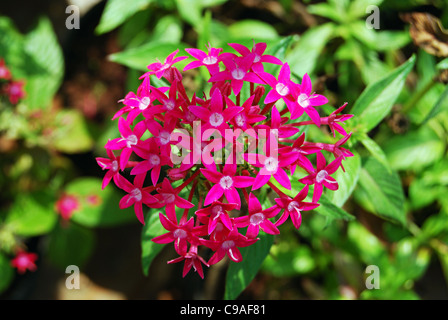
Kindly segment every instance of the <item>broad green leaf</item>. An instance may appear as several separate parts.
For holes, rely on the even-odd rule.
[[[262,264],[269,252],[274,240],[274,236],[260,232],[259,239],[255,244],[243,248],[239,248],[243,257],[242,261],[238,263],[231,263],[227,271],[225,288],[224,299],[229,300],[236,299],[250,283],[258,272]]]
[[[55,126],[51,136],[51,143],[53,147],[62,152],[70,154],[85,152],[91,150],[94,144],[93,138],[90,133],[85,119],[79,110],[72,109],[70,110],[60,110],[57,114],[53,124]]]
[[[436,116],[440,113],[448,110],[448,86],[445,86],[445,89],[437,101],[431,109],[429,113],[427,115],[422,124],[424,124],[428,121]]]
[[[289,242],[282,241],[272,246],[269,254],[264,261],[262,265],[262,271],[278,277],[284,277],[295,276],[298,274],[305,274],[310,272],[316,268],[316,262],[313,256],[313,253],[308,246],[300,244],[296,246],[291,245]]]
[[[437,69],[448,69],[448,58],[446,58],[436,64]]]
[[[54,197],[51,193],[44,191],[37,191],[32,193],[22,193],[18,194],[11,208],[10,208],[5,222],[11,227],[15,234],[28,237],[46,234],[52,230],[57,221],[57,215],[54,209],[54,205],[55,201]]]
[[[357,122],[365,132],[368,132],[381,122],[389,113],[393,105],[398,98],[404,85],[407,76],[414,66],[415,60],[414,54],[409,60],[382,79],[368,85],[358,98],[350,112],[354,114]]]
[[[197,26],[201,22],[202,12],[202,7],[199,1],[193,0],[175,0],[177,8],[177,10],[184,21],[188,22],[189,24],[193,26]]]
[[[153,211],[148,213],[145,220],[145,224],[143,227],[141,240],[142,256],[142,270],[144,275],[148,276],[149,269],[154,259],[165,246],[164,244],[157,244],[151,240],[155,237],[161,235],[168,231],[164,229],[160,221],[158,211]]]
[[[25,87],[26,95],[24,102],[29,109],[44,108],[48,107],[54,95],[59,88],[61,84],[64,73],[64,63],[62,50],[59,44],[50,21],[46,18],[41,18],[35,29],[25,36],[24,43],[24,48],[27,62],[25,66],[25,70],[27,74],[25,81]]]
[[[333,220],[336,219],[340,219],[350,221],[350,220],[354,220],[356,218],[354,216],[350,214],[340,207],[332,203],[325,194],[323,194],[318,202],[320,206],[313,210],[326,217],[327,217],[327,224]]]
[[[409,170],[418,171],[434,163],[443,157],[445,147],[444,144],[436,134],[428,127],[423,127],[417,131],[410,132],[404,135],[395,136],[388,140],[383,145],[383,149],[392,168],[399,170]]]
[[[308,5],[307,7],[307,11],[312,14],[315,15],[321,16],[332,20],[336,22],[343,22],[344,16],[342,16],[336,11],[334,7],[327,3],[318,3],[316,4]]]
[[[184,49],[188,47],[186,44],[180,43],[175,44],[159,41],[153,41],[139,47],[112,54],[109,56],[109,60],[126,66],[132,68],[143,71],[148,71],[147,66],[152,63],[156,62],[158,60],[163,63],[168,55],[178,49],[180,50],[177,56],[186,56]],[[187,64],[188,59],[186,59],[174,65],[181,70]]]
[[[24,37],[16,28],[13,21],[6,17],[0,17],[0,56],[4,59],[6,64],[9,68],[11,73],[14,78],[22,78],[26,76],[23,70],[26,64],[26,59],[24,59],[24,51],[23,47]]]
[[[360,222],[355,221],[348,224],[347,235],[348,241],[353,244],[361,261],[368,265],[373,264],[378,265],[382,265],[388,263],[387,254],[386,248],[381,241],[364,226]]]
[[[54,265],[65,270],[66,267],[70,265],[75,265],[79,267],[83,267],[93,253],[95,246],[95,235],[93,231],[89,229],[71,222],[68,226],[58,225],[52,233],[50,234],[48,246],[48,258]]]
[[[286,59],[290,66],[292,73],[301,77],[306,73],[312,73],[316,66],[319,57],[328,41],[331,37],[334,30],[334,25],[330,23],[325,24],[308,29],[305,33],[303,33],[297,44],[293,47],[287,56]]]
[[[79,209],[75,211],[71,217],[71,221],[73,221],[87,227],[107,227],[121,225],[127,223],[138,222],[132,207],[121,210],[118,205],[120,200],[124,195],[118,189],[113,187],[113,181],[103,190],[101,189],[102,179],[90,177],[81,177],[72,181],[65,187],[64,192],[77,198],[79,203]]]
[[[283,61],[284,61],[287,52],[293,39],[293,36],[289,36],[282,38],[279,42],[274,45],[267,48],[266,53],[267,54],[272,55],[278,58]],[[274,75],[278,75],[277,74],[281,67],[273,64],[266,64],[265,67],[265,71]]]
[[[380,146],[372,139],[366,134],[357,134],[356,137],[364,146],[376,160],[383,164],[386,168],[390,168],[386,155]]]
[[[429,248],[424,247],[420,247],[416,238],[407,237],[403,239],[396,244],[396,250],[394,253],[393,263],[396,270],[395,277],[395,282],[401,282],[403,285],[410,280],[418,280],[424,273],[428,267],[431,256]]]
[[[150,4],[153,0],[135,0],[131,1],[113,0],[108,0],[105,7],[101,17],[98,25],[94,31],[98,34],[102,34],[110,31],[114,29],[123,23],[127,19],[133,15],[138,11],[146,9]]]
[[[6,256],[1,253],[0,254],[0,293],[4,292],[7,288],[8,289],[14,278],[14,270],[10,263],[10,261]]]
[[[404,206],[405,198],[400,178],[396,172],[389,170],[382,164],[372,157],[368,157],[364,163],[360,173],[358,185],[367,197],[364,197],[364,201],[367,201],[367,207],[373,210],[373,213],[383,218],[405,225],[406,223],[406,214]]]
[[[349,157],[342,161],[342,165],[344,166],[345,172],[340,168],[332,177],[338,182],[339,186],[338,190],[327,192],[327,196],[330,201],[337,206],[340,207],[346,202],[352,193],[357,184],[361,167],[361,159],[359,155],[353,150],[354,157]]]
[[[231,38],[234,39],[245,38],[250,40],[255,39],[255,41],[260,40],[275,40],[278,38],[278,34],[275,28],[271,25],[267,23],[263,22],[259,20],[251,20],[241,20],[230,25],[228,28]]]

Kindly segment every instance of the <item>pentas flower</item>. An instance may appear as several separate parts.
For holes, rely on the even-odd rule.
[[[312,84],[309,75],[305,74],[300,85],[294,85],[291,92],[294,103],[293,105],[286,103],[291,113],[291,119],[295,119],[301,116],[305,112],[317,126],[321,126],[321,121],[319,113],[316,111],[315,107],[323,105],[328,103],[328,99],[324,96],[319,94],[312,93]]]
[[[248,215],[243,216],[235,218],[235,226],[242,228],[247,227],[246,237],[251,238],[255,238],[259,233],[260,229],[269,234],[275,235],[280,233],[277,227],[269,219],[277,215],[280,210],[277,206],[275,206],[263,210],[263,209],[258,199],[250,192],[249,198],[248,209]]]
[[[208,49],[208,53],[198,49],[192,48],[188,48],[184,50],[199,61],[191,62],[185,66],[183,70],[185,71],[203,66],[205,66],[212,75],[219,72],[219,63],[221,59],[218,55],[224,50],[221,48],[214,48],[209,45]]]
[[[305,184],[310,185],[314,185],[313,199],[311,200],[316,203],[320,198],[323,191],[323,186],[331,190],[338,190],[338,184],[336,180],[330,176],[341,166],[342,157],[337,158],[329,164],[327,166],[325,158],[321,152],[317,152],[317,164],[316,168],[312,171],[305,177],[298,180]]]
[[[309,185],[305,185],[305,187],[293,198],[283,194],[282,193],[280,198],[276,198],[275,201],[278,207],[284,210],[283,214],[281,216],[277,222],[275,222],[275,225],[278,226],[282,224],[290,217],[294,225],[298,230],[302,221],[302,216],[301,211],[307,211],[312,210],[318,207],[319,203],[307,202],[302,201],[307,197],[309,189]]]
[[[0,79],[9,80],[11,79],[11,74],[10,70],[6,67],[4,59],[2,59],[4,58],[0,59]]]
[[[27,252],[23,251],[19,251],[15,257],[11,260],[11,266],[12,266],[17,269],[17,270],[19,274],[23,274],[28,270],[33,272],[37,270],[37,267],[35,263],[39,256],[35,253]]]
[[[55,208],[56,206],[56,211],[60,214],[62,218],[66,220],[70,219],[73,214],[76,210],[80,209],[80,203],[79,199],[75,195],[67,194],[62,194],[60,198],[56,201]]]
[[[336,109],[327,116],[321,116],[319,106],[328,103],[328,98],[313,91],[310,77],[306,73],[299,84],[291,78],[291,67],[276,57],[266,54],[266,43],[255,43],[251,49],[237,43],[229,43],[232,52],[208,44],[206,52],[191,47],[185,50],[193,59],[185,66],[183,71],[204,67],[208,70],[202,92],[195,93],[185,88],[183,75],[175,64],[188,57],[176,57],[180,50],[173,51],[164,61],[149,64],[135,93],[131,91],[119,102],[124,104],[112,117],[118,120],[119,137],[112,138],[105,146],[107,157],[97,157],[97,163],[105,171],[102,188],[112,183],[126,193],[118,202],[120,208],[133,207],[138,220],[144,225],[144,210],[150,208],[166,231],[151,240],[156,243],[173,246],[178,256],[167,263],[184,262],[183,277],[192,269],[204,278],[204,269],[226,258],[237,263],[243,259],[239,248],[254,245],[262,233],[278,235],[288,220],[297,228],[301,226],[303,213],[317,208],[322,194],[339,188],[338,182],[331,176],[340,168],[344,171],[343,162],[353,154],[345,147],[352,134],[345,131],[344,124],[353,115],[342,114],[346,104]],[[322,130],[322,134],[343,135],[337,142],[308,141],[312,135],[305,134],[307,126],[328,126],[329,130]],[[280,65],[279,72],[267,72],[269,64]],[[311,202],[306,201],[312,185],[314,189]],[[288,196],[277,187],[277,183],[289,190]],[[299,122],[294,120],[306,113],[309,118]],[[204,258],[203,252],[211,257],[207,262]],[[260,194],[267,194],[265,199],[260,199]],[[303,188],[297,188],[297,183],[302,184]],[[328,157],[335,158],[331,163]],[[163,85],[158,85],[163,78]]]
[[[10,83],[6,84],[5,89],[4,89],[9,98],[10,102],[13,104],[17,104],[18,103],[20,99],[24,98],[25,94],[25,92],[23,88],[25,84],[24,81],[11,81]]]
[[[208,205],[219,199],[224,195],[229,203],[237,204],[237,208],[240,208],[241,204],[240,197],[236,188],[245,188],[250,186],[254,183],[255,179],[253,177],[245,176],[236,176],[236,171],[237,167],[236,164],[225,164],[222,172],[215,171],[207,169],[201,169],[201,173],[210,181],[215,184],[210,190],[206,197],[204,201],[204,205]]]

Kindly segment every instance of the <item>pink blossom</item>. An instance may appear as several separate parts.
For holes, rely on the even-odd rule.
[[[37,270],[37,266],[36,266],[35,262],[38,258],[38,255],[35,253],[31,253],[23,251],[19,251],[16,256],[16,257],[11,260],[11,264],[15,269],[16,267],[19,274],[23,274],[28,270],[33,272]]]
[[[25,92],[23,88],[25,84],[24,81],[12,81],[8,83],[7,83],[4,90],[8,96],[11,103],[13,104],[17,104],[21,98],[22,99],[25,95]]]
[[[11,74],[10,70],[6,67],[4,59],[2,59],[4,58],[0,59],[0,79],[9,80],[11,79]]]
[[[66,194],[62,194],[60,198],[57,200],[55,205],[56,207],[56,211],[60,214],[62,218],[66,220],[70,219],[73,214],[76,210],[80,209],[80,205],[78,197],[74,195]]]

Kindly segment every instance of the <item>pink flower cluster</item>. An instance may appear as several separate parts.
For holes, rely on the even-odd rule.
[[[247,247],[257,242],[260,231],[274,235],[280,233],[279,226],[290,218],[296,228],[300,227],[303,211],[315,209],[324,189],[337,190],[339,185],[332,176],[342,165],[342,160],[354,155],[342,146],[351,137],[343,128],[343,122],[351,117],[342,113],[346,103],[326,117],[320,115],[317,107],[329,103],[325,96],[313,92],[310,77],[305,73],[300,84],[294,81],[288,64],[271,55],[265,54],[266,44],[256,42],[251,50],[240,44],[230,43],[233,53],[210,47],[205,51],[197,49],[185,49],[194,59],[184,67],[183,72],[204,66],[208,71],[207,93],[188,95],[183,83],[183,73],[174,65],[188,56],[176,57],[178,50],[169,55],[163,63],[157,62],[149,65],[136,92],[129,92],[121,102],[125,105],[112,118],[117,119],[120,137],[109,140],[105,146],[108,158],[97,158],[98,163],[105,172],[102,188],[112,182],[127,194],[119,202],[120,208],[134,207],[138,220],[144,225],[144,207],[163,210],[159,213],[160,222],[167,232],[151,240],[161,244],[172,243],[179,257],[167,263],[184,262],[184,276],[193,268],[203,278],[203,264],[207,267],[220,261],[227,255],[234,262],[243,261],[239,247]],[[334,144],[308,142],[302,129],[308,125],[328,128],[336,138],[336,131],[343,137]],[[273,206],[264,208],[257,197],[258,190],[265,186],[277,193]],[[291,179],[298,168],[303,171],[302,179],[294,178],[303,184],[303,188],[292,198],[275,185],[291,190]],[[274,75],[266,71],[269,64],[279,65],[279,74]],[[314,186],[311,203],[306,201],[311,184]],[[248,145],[243,143],[241,136],[256,142]],[[165,86],[152,86],[154,78],[157,84],[164,80]],[[333,161],[326,160],[324,155],[333,156]],[[179,196],[185,188],[187,192],[184,197]],[[203,254],[211,254],[207,262]],[[180,160],[175,162],[176,157],[180,152]],[[199,249],[204,249],[201,256]]]
[[[12,80],[12,76],[10,71],[6,65],[4,59],[0,58],[0,94],[7,96],[11,104],[16,104],[26,95],[23,89],[24,81],[18,80],[20,81]]]

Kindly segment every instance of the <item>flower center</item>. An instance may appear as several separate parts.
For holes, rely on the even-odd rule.
[[[254,59],[253,62],[256,63],[260,61],[261,59],[260,55],[256,54]]]
[[[166,109],[170,111],[174,109],[175,105],[175,104],[172,100],[168,100],[164,103],[166,104],[164,105]]]
[[[212,65],[216,63],[217,62],[217,58],[213,56],[209,56],[205,57],[202,61],[204,64],[208,65]]]
[[[288,86],[283,83],[277,83],[276,88],[275,88],[278,94],[282,96],[286,96],[289,92],[289,90]]]
[[[133,145],[136,145],[138,141],[138,139],[136,135],[131,135],[126,138],[127,147],[129,148]]]
[[[117,160],[114,160],[111,165],[111,167],[112,171],[117,172],[118,170],[118,165],[119,167],[118,162]]]
[[[246,121],[246,119],[244,115],[240,114],[239,114],[235,116],[235,121],[237,125],[237,126],[241,127],[245,125]]]
[[[164,132],[160,132],[159,136],[159,140],[162,145],[165,145],[169,143],[170,141],[170,137],[171,139],[170,133],[166,131],[162,131]]]
[[[278,168],[278,160],[273,157],[269,157],[265,159],[264,165],[266,170],[270,172],[276,172]]]
[[[157,155],[154,154],[150,156],[149,160],[152,165],[159,165],[161,161],[160,162],[160,157]]]
[[[242,80],[244,77],[245,76],[245,72],[242,70],[238,68],[237,68],[231,72],[232,77],[236,80]]]
[[[186,120],[189,122],[193,122],[196,118],[196,117],[191,111],[187,110],[186,115]]]
[[[185,230],[181,229],[176,229],[173,233],[173,237],[179,239],[183,239],[187,237],[187,232]]]
[[[307,95],[304,93],[301,93],[297,99],[297,103],[303,108],[306,108],[310,106],[311,105],[309,99],[308,95]]]
[[[328,172],[326,170],[322,170],[318,172],[316,176],[316,182],[318,183],[322,183],[328,175]]]
[[[216,112],[212,114],[209,119],[210,124],[214,127],[218,127],[219,126],[223,123],[224,119],[225,118],[221,115],[223,114],[217,113]]]
[[[227,240],[222,243],[222,248],[226,250],[227,250],[234,247],[235,245],[234,241],[232,240]]]
[[[174,202],[175,200],[175,195],[171,193],[162,193],[162,194],[163,199],[164,197],[165,203],[170,204]]]
[[[140,100],[138,108],[141,110],[144,110],[149,106],[150,102],[150,98],[148,97],[144,97]]]
[[[299,209],[299,203],[295,201],[291,201],[288,205],[287,210],[290,212],[292,212]]]
[[[264,221],[265,217],[263,213],[259,212],[254,214],[250,217],[250,223],[254,225],[257,225]]]
[[[231,177],[229,176],[225,176],[221,178],[219,183],[222,188],[224,189],[228,189],[232,187],[233,183],[233,181]]]
[[[217,205],[213,206],[213,207],[211,211],[212,211],[212,214],[217,214],[223,211],[223,209],[221,205]]]
[[[142,194],[140,189],[136,188],[131,191],[131,196],[137,201],[141,201],[142,199]]]

